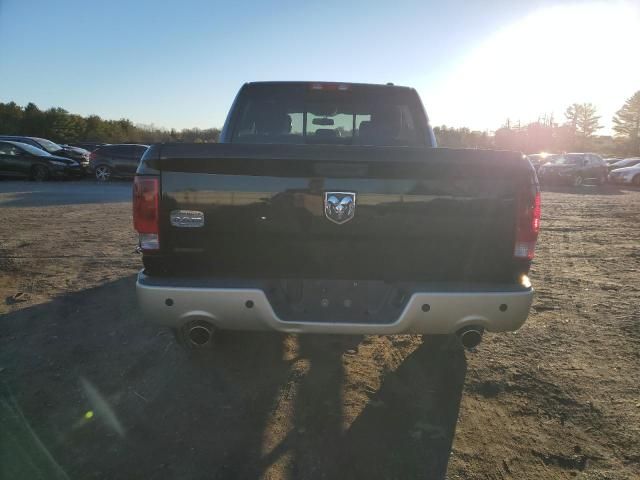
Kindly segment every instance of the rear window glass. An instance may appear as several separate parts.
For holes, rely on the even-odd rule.
[[[118,155],[128,154],[130,151],[130,147],[126,145],[112,145],[110,146],[102,147],[98,150],[102,153],[111,154],[120,154]]]
[[[18,154],[19,153],[19,149],[15,146],[11,144],[1,143],[0,144],[0,155],[8,155],[13,156]]]
[[[358,145],[418,146],[426,144],[426,119],[421,109],[417,95],[411,90],[383,87],[346,87],[342,90],[328,85],[315,89],[311,86],[257,85],[244,90],[238,102],[232,137],[232,143],[333,144]]]
[[[583,162],[585,159],[584,155],[566,154],[564,155],[560,155],[556,156],[551,159],[551,163],[558,164],[572,165],[584,163]]]
[[[62,148],[61,146],[49,140],[41,138],[34,138],[35,141],[43,148],[48,152],[51,153],[56,152],[61,150]]]

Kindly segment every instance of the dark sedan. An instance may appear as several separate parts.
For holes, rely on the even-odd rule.
[[[147,149],[149,145],[131,144],[111,144],[102,146],[91,152],[89,170],[94,173],[98,181],[106,182],[115,177],[122,177],[129,178],[134,176],[139,163],[142,156]]]
[[[30,178],[37,181],[42,181],[52,178],[58,178],[79,177],[83,175],[84,171],[79,162],[65,157],[57,156],[52,155],[41,149],[29,144],[13,141],[4,141],[0,140],[0,176],[24,178]]]
[[[549,162],[540,167],[538,174],[540,181],[544,183],[567,183],[577,187],[583,185],[585,181],[589,179],[593,180],[598,184],[606,183],[608,172],[607,165],[599,155],[588,153],[569,153],[565,154],[555,155]]]
[[[537,173],[541,166],[548,162],[552,162],[556,155],[545,153],[539,154],[531,154],[527,156],[527,157],[533,166]]]
[[[77,160],[85,170],[88,166],[89,160],[89,151],[77,147],[63,146],[44,138],[24,136],[0,136],[0,140],[14,141],[28,144],[45,151],[52,155]]]
[[[106,144],[105,143],[89,142],[73,142],[75,143],[70,143],[69,146],[80,148],[81,148],[89,152],[90,152]]]
[[[68,157],[84,162],[88,165],[88,162],[90,154],[89,150],[81,147],[66,144],[62,145],[63,149],[67,154]]]

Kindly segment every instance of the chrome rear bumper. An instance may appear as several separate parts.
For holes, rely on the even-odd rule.
[[[493,332],[517,330],[526,321],[533,296],[533,288],[514,289],[511,285],[502,291],[489,291],[419,292],[412,294],[398,318],[392,322],[383,324],[309,322],[285,321],[277,316],[263,290],[256,288],[221,288],[184,286],[169,279],[150,278],[140,271],[136,285],[139,305],[145,316],[151,321],[171,327],[180,327],[193,320],[206,320],[218,328],[232,330],[273,330],[291,333],[361,334],[397,334],[401,333],[444,334],[453,333],[468,325],[479,326]]]

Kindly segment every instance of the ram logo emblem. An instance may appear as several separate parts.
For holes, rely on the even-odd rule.
[[[325,192],[324,197],[324,208],[325,216],[331,221],[337,224],[341,224],[345,223],[354,217],[356,205],[356,194],[351,192]]]

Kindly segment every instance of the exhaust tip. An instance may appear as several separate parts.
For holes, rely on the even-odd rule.
[[[478,346],[481,342],[483,333],[483,329],[479,327],[466,327],[458,331],[458,336],[462,344],[465,349],[472,349]]]
[[[188,337],[191,343],[195,346],[201,347],[207,345],[211,342],[213,332],[211,327],[207,325],[198,324],[189,328],[188,332]]]

